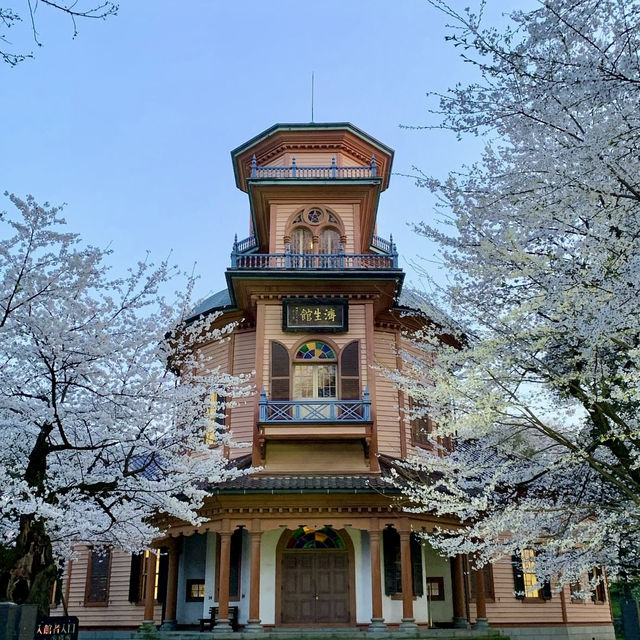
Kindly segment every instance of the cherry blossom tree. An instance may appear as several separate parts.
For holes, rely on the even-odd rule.
[[[459,517],[464,525],[456,532],[441,531],[435,542],[448,553],[475,552],[480,564],[525,549],[535,549],[537,575],[569,581],[600,564],[614,574],[637,574],[640,554],[640,99],[640,3],[633,0],[543,0],[533,11],[512,13],[506,31],[483,27],[481,13],[459,12],[438,0],[431,1],[452,20],[451,40],[478,72],[478,81],[437,96],[439,125],[463,138],[471,134],[487,139],[481,160],[441,180],[421,175],[417,181],[437,194],[443,214],[438,222],[420,224],[417,231],[438,242],[450,279],[438,302],[449,316],[419,333],[407,361],[411,374],[399,380],[421,412],[428,412],[438,425],[433,436],[455,434],[458,448],[447,456],[420,456],[412,465],[421,473],[403,484],[418,508]],[[441,341],[442,332],[458,337],[455,349]]]
[[[0,599],[36,603],[46,612],[59,560],[70,555],[74,544],[115,545],[130,551],[143,549],[159,532],[162,514],[194,522],[209,487],[238,473],[228,469],[220,447],[209,446],[216,415],[225,407],[207,399],[221,397],[232,398],[249,393],[246,381],[213,368],[196,347],[199,343],[225,339],[232,327],[216,328],[216,315],[190,324],[182,321],[189,305],[188,294],[179,295],[177,305],[169,305],[160,294],[177,272],[165,262],[156,267],[143,261],[121,278],[112,278],[105,263],[106,251],[82,245],[76,235],[62,231],[59,209],[10,196],[20,215],[2,217],[4,229],[0,243],[0,491]],[[220,432],[215,438],[222,444],[228,436]]]

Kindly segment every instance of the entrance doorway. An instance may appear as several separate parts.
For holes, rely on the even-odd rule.
[[[282,554],[281,575],[281,623],[286,624],[345,624],[351,622],[350,607],[350,578],[349,553],[339,535],[332,529],[326,527],[318,531],[302,528],[294,532]]]

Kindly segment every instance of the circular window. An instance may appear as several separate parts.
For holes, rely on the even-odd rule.
[[[309,223],[314,224],[318,224],[322,221],[324,217],[324,213],[321,209],[317,208],[312,208],[307,212],[306,216]]]

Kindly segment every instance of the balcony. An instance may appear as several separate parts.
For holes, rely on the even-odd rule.
[[[255,154],[251,162],[251,168],[250,179],[341,179],[345,180],[377,178],[377,167],[375,156],[371,156],[371,164],[363,166],[337,166],[335,155],[330,166],[297,166],[295,157],[293,157],[291,166],[258,166]]]
[[[274,425],[290,423],[330,423],[353,424],[371,422],[371,403],[368,390],[364,391],[363,400],[340,400],[336,399],[318,400],[268,400],[265,390],[261,391],[259,403],[259,423],[266,425]]]
[[[252,252],[258,247],[254,235],[242,241],[235,240],[231,254],[231,269],[257,270],[268,269],[303,270],[352,270],[356,269],[365,270],[379,270],[398,269],[398,253],[392,239],[388,240],[374,236],[372,244],[373,249],[381,251],[381,253],[353,254],[346,254],[341,245],[338,253],[326,254],[306,254],[292,253],[288,244],[284,253],[271,253],[265,254]]]

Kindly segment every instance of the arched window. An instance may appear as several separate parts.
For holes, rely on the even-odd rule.
[[[286,546],[287,549],[345,549],[345,544],[341,537],[333,528],[326,526],[316,530],[306,526],[298,528],[294,531]]]
[[[340,235],[337,230],[331,228],[327,228],[322,230],[319,237],[319,254],[337,254],[339,251],[341,240]]]
[[[338,216],[328,210],[316,206],[300,210],[289,222],[285,234],[285,241],[288,245],[291,253],[299,255],[317,254],[324,255],[338,254],[344,234],[344,226]],[[307,263],[306,258],[301,264],[316,267],[324,263],[313,262]]]
[[[289,352],[284,345],[275,341],[271,341],[270,382],[270,399],[277,401],[312,399],[328,399],[357,400],[361,399],[360,376],[360,354],[358,341],[354,341],[346,345],[339,354],[328,343],[318,340],[311,340],[303,343],[296,350],[291,360]],[[338,375],[338,361],[340,366]]]
[[[309,254],[313,253],[313,237],[311,231],[304,227],[298,227],[291,233],[291,252],[295,254]]]
[[[294,356],[293,377],[293,400],[308,399],[324,399],[337,398],[337,359],[334,350],[325,342],[313,340],[304,343],[298,348]]]

